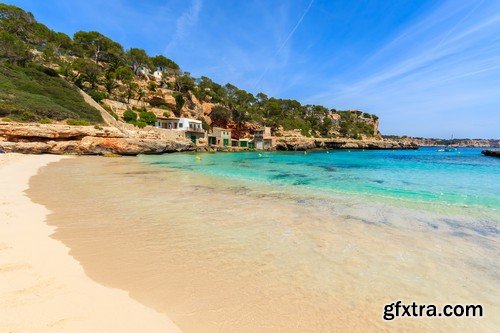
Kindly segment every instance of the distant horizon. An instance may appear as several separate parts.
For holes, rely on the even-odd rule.
[[[382,135],[391,135],[446,139],[453,135],[458,139],[498,139],[500,115],[500,39],[496,37],[500,27],[500,1],[421,1],[417,3],[388,3],[384,1],[331,2],[316,0],[284,1],[276,5],[263,0],[225,4],[212,0],[152,0],[139,5],[131,0],[111,0],[104,3],[94,0],[66,2],[62,1],[8,0],[3,3],[13,4],[33,13],[36,19],[50,28],[71,35],[80,30],[96,30],[127,47],[144,48],[150,55],[163,54],[178,63],[182,69],[196,77],[207,76],[222,84],[231,83],[254,94],[262,92],[272,97],[294,99],[304,104],[316,104],[335,109],[357,109],[378,115]]]

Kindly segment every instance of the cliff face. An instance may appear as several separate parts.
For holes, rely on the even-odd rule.
[[[100,155],[109,154],[129,155],[146,154],[158,154],[177,151],[194,150],[193,144],[182,136],[166,137],[164,133],[155,130],[126,134],[114,127],[101,127],[35,124],[9,123],[0,123],[0,151],[39,154],[43,153],[60,154]]]
[[[361,140],[344,138],[329,139],[327,138],[316,138],[294,137],[277,137],[276,150],[301,151],[312,149],[390,149],[418,149],[419,146],[413,142],[404,142],[406,143],[390,140],[366,139]]]

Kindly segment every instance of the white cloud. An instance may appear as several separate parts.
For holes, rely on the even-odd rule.
[[[192,1],[188,9],[177,19],[175,32],[174,32],[170,41],[166,47],[167,53],[173,47],[188,34],[190,28],[196,25],[202,8],[202,0],[192,0]]]

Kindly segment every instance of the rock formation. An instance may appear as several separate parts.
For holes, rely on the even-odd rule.
[[[194,150],[195,146],[188,140],[182,136],[169,136],[154,129],[137,133],[126,134],[114,127],[102,127],[32,124],[15,123],[0,123],[0,151],[39,154],[45,153],[58,154],[98,155],[111,154],[127,155],[148,154],[159,154],[168,152]]]
[[[418,149],[419,146],[413,142],[401,142],[389,140],[366,139],[360,140],[344,138],[329,139],[327,138],[312,138],[300,137],[294,136],[296,137],[278,137],[276,140],[276,150],[283,150],[300,151],[314,149]]]
[[[500,150],[483,150],[481,153],[486,156],[496,157],[500,157]]]

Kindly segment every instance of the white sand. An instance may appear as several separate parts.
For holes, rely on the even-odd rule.
[[[49,210],[42,206],[34,203],[23,193],[28,187],[30,177],[36,174],[39,168],[64,157],[47,155],[35,156],[31,155],[1,154],[0,159],[0,332],[176,332],[180,331],[167,317],[131,299],[125,291],[105,287],[87,277],[79,263],[68,254],[69,249],[60,242],[49,237],[55,229],[44,222]],[[46,195],[50,195],[49,188]]]

